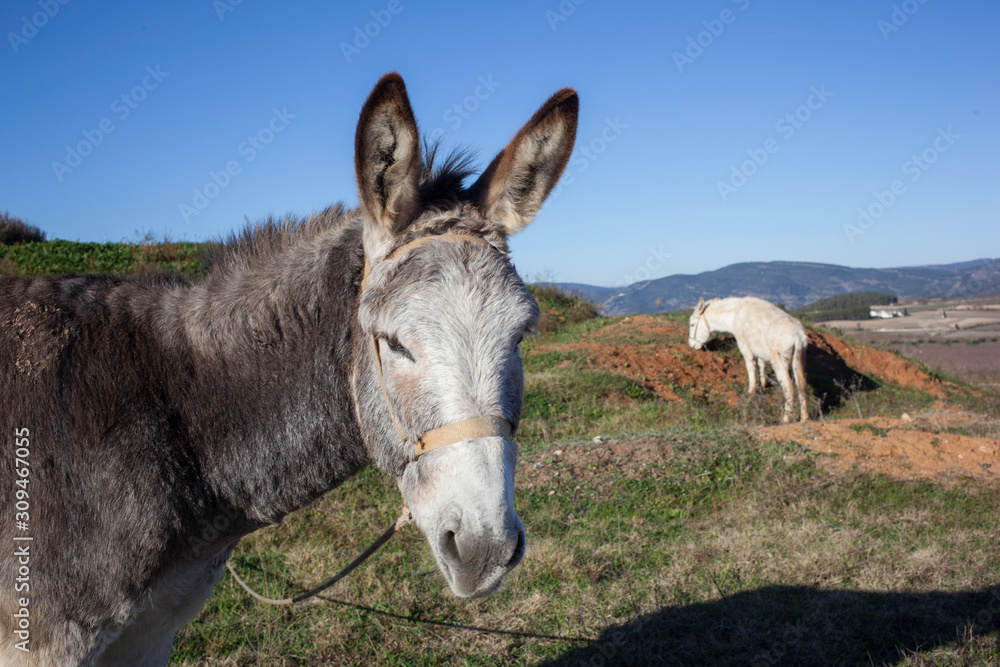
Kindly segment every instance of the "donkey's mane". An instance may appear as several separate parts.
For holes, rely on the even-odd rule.
[[[204,254],[202,271],[206,276],[218,269],[230,269],[257,263],[287,251],[291,247],[309,243],[330,229],[358,216],[358,210],[339,202],[321,212],[306,216],[287,215],[282,218],[269,217],[262,222],[250,223],[241,231],[231,233],[222,240],[209,243]],[[423,211],[444,213],[462,208],[465,192],[464,181],[476,172],[473,154],[467,150],[457,149],[446,155],[440,163],[435,163],[439,156],[439,143],[424,145],[419,186]],[[451,222],[457,222],[458,216],[435,216],[434,224],[421,226],[420,233],[442,233],[442,226],[449,227]],[[473,231],[485,233],[489,230],[484,226]]]

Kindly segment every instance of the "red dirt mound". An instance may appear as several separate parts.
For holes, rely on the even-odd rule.
[[[760,440],[789,440],[822,454],[820,465],[835,472],[855,468],[868,472],[878,472],[905,479],[918,478],[1000,480],[1000,440],[947,432],[957,430],[994,434],[998,429],[994,421],[988,429],[975,420],[989,419],[964,412],[939,400],[935,407],[916,417],[856,419],[812,422],[756,428],[751,433]],[[572,343],[547,345],[537,351],[580,350],[592,367],[621,374],[653,390],[668,401],[682,401],[679,391],[699,398],[723,396],[728,403],[735,404],[746,387],[746,370],[740,354],[724,344],[721,351],[696,351],[687,346],[687,327],[683,324],[643,314],[616,321]],[[865,377],[926,392],[942,399],[957,394],[957,387],[925,373],[919,366],[892,353],[849,342],[824,333],[810,331],[806,373],[810,378],[847,385]],[[610,443],[567,450],[563,462],[571,467],[610,461],[632,461],[629,471],[641,473],[643,461],[670,455],[669,447],[645,443]],[[531,483],[545,483],[545,476],[559,473],[546,470],[533,471],[538,478]]]
[[[581,337],[581,342],[540,346],[539,352],[563,350],[584,351],[591,366],[623,375],[647,387],[668,401],[682,401],[678,391],[682,389],[695,397],[721,396],[733,406],[746,387],[747,377],[744,363],[738,354],[728,356],[704,350],[693,350],[687,344],[687,327],[683,324],[648,315],[638,315],[625,318]],[[946,384],[926,373],[913,363],[891,353],[845,342],[829,334],[809,332],[810,352],[805,373],[822,372],[835,378],[859,373],[907,388],[916,388],[940,397],[946,394]]]
[[[991,481],[1000,480],[1000,440],[938,431],[942,406],[938,405],[935,409],[916,418],[873,418],[801,423],[764,427],[752,430],[753,435],[760,440],[783,440],[792,441],[821,454],[831,455],[820,459],[820,467],[837,472],[855,468],[864,472],[876,472],[902,479],[947,479],[970,478]],[[947,417],[952,426],[960,426],[962,422],[976,420],[977,416],[952,410]]]
[[[939,397],[945,396],[945,385],[940,379],[930,376],[914,363],[892,353],[846,342],[831,335],[818,332],[809,331],[809,346],[818,350],[823,351],[840,358],[846,365],[858,372],[904,388],[915,388]]]

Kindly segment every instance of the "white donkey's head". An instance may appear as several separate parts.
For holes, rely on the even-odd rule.
[[[521,414],[523,378],[517,343],[536,324],[538,309],[507,257],[507,237],[528,225],[565,168],[575,139],[578,99],[573,90],[563,89],[542,106],[469,189],[462,186],[468,171],[462,159],[451,159],[435,170],[431,155],[421,155],[417,128],[401,77],[392,73],[379,80],[362,110],[356,135],[355,168],[364,219],[363,237],[366,265],[358,310],[353,381],[358,413],[369,454],[379,467],[394,477],[454,594],[464,597],[489,594],[521,559],[525,550],[524,528],[512,505],[517,448],[512,439]]]
[[[705,312],[710,302],[706,302],[704,298],[700,298],[690,317],[689,324],[689,347],[700,350],[709,339],[712,333],[711,328],[705,315]]]

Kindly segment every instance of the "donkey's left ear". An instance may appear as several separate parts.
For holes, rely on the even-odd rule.
[[[521,129],[509,144],[499,153],[469,190],[471,198],[485,217],[493,222],[508,236],[524,228],[533,218],[561,175],[571,155],[575,138],[579,104],[577,94],[567,87],[552,96]]]
[[[421,166],[418,131],[402,78],[395,72],[384,75],[375,85],[361,112],[355,138],[355,174],[362,206],[375,224],[373,229],[366,229],[366,236],[378,236],[378,245],[386,246],[411,221],[419,202],[419,181]]]

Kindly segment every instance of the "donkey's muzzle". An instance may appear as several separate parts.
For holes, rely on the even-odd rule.
[[[460,509],[455,507],[449,512],[451,519],[444,523],[437,537],[439,552],[446,576],[453,591],[458,597],[476,597],[490,594],[498,587],[504,575],[518,565],[524,557],[526,546],[525,532],[521,520],[514,514],[500,527],[486,527],[463,524]]]

